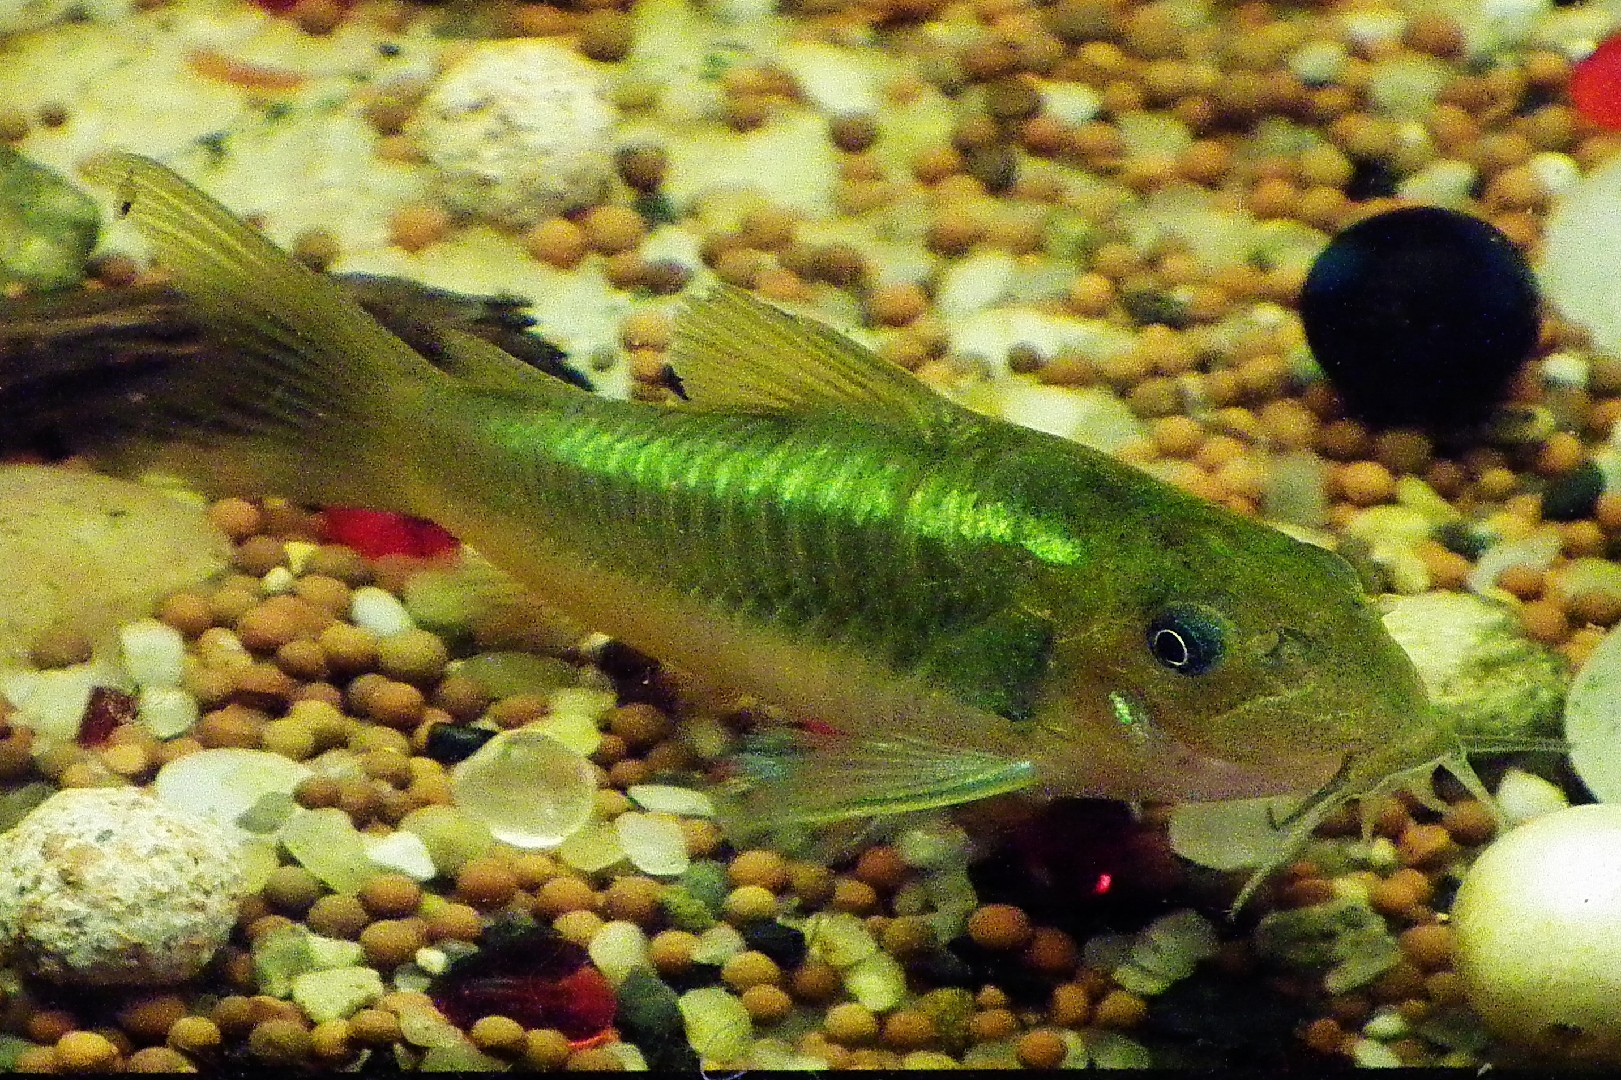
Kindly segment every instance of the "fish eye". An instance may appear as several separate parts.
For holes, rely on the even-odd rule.
[[[1217,613],[1184,604],[1166,608],[1150,622],[1147,632],[1147,642],[1150,652],[1160,664],[1178,673],[1191,676],[1206,673],[1219,662],[1225,650],[1226,628]]]

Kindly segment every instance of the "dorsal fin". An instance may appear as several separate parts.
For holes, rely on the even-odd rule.
[[[820,409],[859,410],[883,421],[931,429],[956,422],[968,415],[909,373],[824,324],[785,312],[733,286],[718,284],[686,302],[675,321],[672,363],[693,408],[792,411]]]
[[[448,329],[441,331],[442,356],[439,367],[469,384],[488,389],[514,391],[556,398],[587,394],[588,392],[541,371],[479,336],[461,330]]]

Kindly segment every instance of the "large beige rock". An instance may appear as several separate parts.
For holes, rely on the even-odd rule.
[[[226,569],[231,555],[231,542],[208,522],[205,510],[158,489],[83,471],[48,466],[0,465],[0,669],[24,662],[32,645],[46,630],[75,628],[97,641],[106,641],[120,623],[148,614],[163,596],[208,580]]]

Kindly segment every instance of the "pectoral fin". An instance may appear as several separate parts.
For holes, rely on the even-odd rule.
[[[740,773],[719,792],[722,816],[748,829],[794,824],[818,824],[942,807],[1023,789],[1034,784],[1033,763],[981,752],[952,749],[918,739],[827,735],[784,729],[755,735],[737,758]]]

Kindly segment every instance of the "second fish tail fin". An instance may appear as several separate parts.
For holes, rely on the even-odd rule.
[[[375,321],[328,279],[300,264],[193,185],[153,160],[122,152],[98,156],[82,168],[87,179],[114,192],[118,208],[149,244],[155,265],[167,272],[231,362],[184,362],[160,385],[109,417],[104,431],[88,433],[88,451],[118,471],[167,473],[205,491],[282,496],[313,503],[349,503],[408,511],[410,406],[445,375]]]

